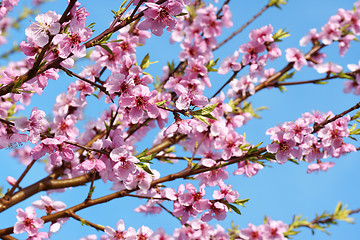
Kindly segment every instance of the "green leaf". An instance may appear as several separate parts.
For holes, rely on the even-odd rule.
[[[154,175],[150,169],[145,163],[139,162],[140,163],[135,163],[138,167],[142,169],[146,172],[152,175]]]
[[[339,74],[338,72],[338,77],[341,78],[350,79],[351,80],[355,80],[353,76],[347,74],[342,72],[340,72]]]
[[[356,126],[356,123],[354,123],[352,127],[351,127],[349,131],[351,132],[351,131],[355,130]]]
[[[142,152],[135,156],[138,158],[138,159],[144,156],[146,156],[146,154],[148,150],[148,148],[146,148],[146,149],[142,151]]]
[[[203,116],[210,113],[215,109],[218,104],[219,103],[214,103],[216,104],[213,104],[209,106],[207,106],[199,110],[193,111],[192,110],[191,115],[199,115]]]
[[[231,204],[227,202],[223,203],[228,207],[230,211],[232,210],[236,213],[240,215],[241,215],[241,213],[239,209],[234,205]]]
[[[164,100],[160,102],[156,102],[156,105],[159,106],[163,106],[167,101],[168,100]]]
[[[218,70],[214,68],[213,68],[217,63],[219,59],[218,57],[216,60],[213,60],[213,59],[208,62],[206,66],[208,72],[217,72]]]
[[[290,32],[285,31],[285,27],[284,29],[279,29],[273,36],[274,41],[277,42],[281,42],[283,38],[285,38],[291,36],[289,33]]]
[[[278,8],[280,8],[279,4],[280,5],[285,5],[287,4],[287,0],[270,0],[268,4],[270,6],[274,6]]]
[[[284,92],[288,90],[283,86],[279,86],[278,89],[282,92]]]
[[[262,157],[268,160],[276,160],[275,154],[274,153],[266,152],[266,153],[262,155]]]
[[[149,53],[147,53],[144,57],[140,65],[141,68],[144,69],[148,68],[150,64],[149,59]]]
[[[194,117],[198,119],[208,125],[210,125],[210,124],[206,119],[206,118],[200,115],[194,115]]]
[[[244,204],[248,202],[250,199],[237,199],[232,203],[239,205],[243,207],[245,207]]]
[[[99,46],[101,47],[109,53],[109,54],[114,55],[111,49],[106,45],[104,45],[100,44]]]
[[[140,162],[152,163],[150,162],[156,155],[156,153],[146,156],[143,156],[139,158],[139,157],[137,158],[141,161]]]
[[[85,219],[81,219],[80,222],[83,227],[84,225],[89,226],[89,224],[85,222],[87,221]]]
[[[328,81],[318,81],[314,82],[314,84],[324,85],[328,83]]]

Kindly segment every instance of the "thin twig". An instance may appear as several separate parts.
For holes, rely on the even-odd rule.
[[[228,37],[217,45],[213,50],[214,51],[218,49],[222,46],[229,41],[238,34],[240,33],[249,25],[255,20],[264,12],[269,8],[272,6],[266,5],[256,14],[248,21],[237,30],[234,32]]]
[[[6,193],[4,197],[3,197],[5,201],[8,201],[9,199],[12,195],[16,188],[18,188],[20,183],[29,171],[36,161],[37,160],[33,160],[29,163],[31,164],[28,164],[26,168],[14,185],[12,186],[11,190]]]
[[[76,214],[72,211],[68,211],[67,213],[69,217],[71,217],[76,220],[80,222],[82,223],[80,224],[84,224],[92,227],[98,230],[103,231],[105,230],[105,227],[91,222],[82,218]]]

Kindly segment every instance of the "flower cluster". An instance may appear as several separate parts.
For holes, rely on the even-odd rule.
[[[351,144],[344,142],[344,138],[349,137],[350,131],[348,127],[348,123],[350,120],[350,116],[338,118],[324,125],[322,125],[326,120],[335,117],[331,112],[326,113],[315,112],[311,113],[306,113],[294,122],[287,122],[279,126],[274,127],[267,130],[266,134],[271,136],[273,142],[266,147],[268,152],[275,154],[276,161],[281,164],[285,163],[289,159],[293,159],[304,160],[309,163],[315,161],[316,159],[320,165],[320,159],[331,157],[338,158],[342,155],[356,150],[356,148]],[[309,165],[309,172],[314,171],[311,169],[324,170],[331,166],[331,163],[327,168],[321,167],[313,167],[316,165]],[[317,130],[317,137],[315,134],[314,129],[318,128],[321,128]]]
[[[282,221],[276,221],[269,218],[267,218],[265,223],[259,226],[256,226],[251,223],[249,223],[248,228],[241,229],[239,235],[240,238],[246,240],[285,240],[287,239],[284,235],[288,228],[288,225],[283,223]]]

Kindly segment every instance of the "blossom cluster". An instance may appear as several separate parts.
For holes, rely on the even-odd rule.
[[[270,219],[272,218],[267,218],[265,223],[261,225],[257,226],[256,226],[251,223],[249,223],[248,228],[241,229],[239,235],[240,239],[247,240],[285,240],[287,239],[284,235],[288,228],[288,225],[284,223],[281,221],[277,221]]]
[[[317,160],[316,164],[309,165],[308,173],[317,170],[327,170],[327,168],[333,166],[333,164],[326,164],[321,162],[321,159],[331,157],[338,158],[342,155],[357,150],[352,144],[344,142],[344,138],[349,137],[350,131],[348,127],[348,123],[350,120],[350,116],[344,116],[324,125],[322,125],[325,121],[334,117],[333,112],[324,113],[314,112],[302,114],[302,117],[293,122],[286,122],[280,126],[278,126],[271,128],[266,131],[266,135],[271,135],[271,139],[273,142],[266,147],[268,152],[275,154],[275,158],[278,163],[282,164],[288,161],[288,159],[298,159],[299,161],[303,160],[309,163]]]
[[[257,114],[234,103],[234,99],[255,94],[255,84],[264,82],[275,73],[275,69],[265,69],[268,62],[280,57],[282,53],[277,44],[279,38],[269,25],[251,31],[249,35],[250,41],[241,45],[233,55],[225,59],[217,71],[214,67],[217,63],[212,52],[218,47],[217,40],[224,28],[233,26],[229,5],[224,4],[220,10],[212,5],[190,5],[191,0],[146,1],[134,0],[128,5],[139,7],[144,19],[122,27],[117,31],[94,41],[90,40],[94,32],[86,23],[89,12],[77,1],[66,17],[51,11],[38,15],[25,31],[27,39],[19,44],[19,49],[27,56],[24,60],[10,63],[0,71],[0,85],[6,86],[16,82],[14,89],[0,98],[0,148],[16,147],[27,141],[33,145],[15,148],[11,154],[27,165],[48,155],[46,170],[49,174],[61,168],[60,180],[86,175],[113,183],[111,191],[136,192],[139,197],[148,199],[147,203],[136,208],[136,213],[157,214],[162,211],[161,204],[167,201],[172,205],[171,214],[180,220],[182,227],[175,230],[172,237],[159,228],[156,232],[145,226],[125,229],[124,221],[120,220],[114,229],[107,225],[104,230],[107,235],[100,236],[102,240],[109,239],[230,239],[230,235],[219,225],[215,228],[207,223],[212,220],[224,220],[233,205],[237,203],[240,194],[224,181],[229,177],[227,164],[237,163],[234,175],[254,176],[264,167],[259,161],[246,158],[250,150],[257,150],[238,130]],[[301,119],[268,129],[272,142],[266,148],[281,165],[293,158],[315,164],[309,165],[308,172],[326,170],[335,164],[320,159],[331,157],[337,158],[356,149],[352,144],[345,143],[344,139],[350,136],[349,116],[338,118],[326,124],[322,123],[336,116],[330,112],[325,113],[304,113]],[[169,141],[183,147],[184,151],[192,154],[191,158],[179,158],[189,163],[184,171],[209,168],[214,170],[203,171],[193,176],[199,183],[199,188],[190,183],[180,185],[177,189],[156,184],[161,175],[151,164],[154,158],[171,161],[178,158],[174,149],[168,148],[152,153],[140,143],[150,131],[157,127],[161,129],[153,143],[155,147]],[[339,42],[341,56],[345,53],[354,37],[345,30],[359,36],[360,3],[353,11],[339,10],[338,14],[330,19],[318,35],[315,30],[301,40],[301,45],[308,43],[328,45],[335,41]],[[35,207],[49,215],[66,209],[66,204],[42,195],[31,207],[17,209],[17,221],[14,226],[14,234],[27,232],[29,239],[43,239],[58,231],[67,218],[52,220],[48,232],[39,232],[45,222],[36,216]],[[157,82],[146,70],[151,63],[147,54],[141,61],[136,52],[153,34],[160,37],[166,29],[171,32],[171,42],[180,42],[181,51],[178,57],[181,62],[177,68],[170,63],[163,68],[163,75]],[[9,122],[25,105],[29,105],[34,94],[41,95],[48,84],[49,79],[58,80],[60,70],[77,79],[64,92],[58,95],[51,116],[36,107],[31,110],[30,117],[21,117]],[[318,52],[311,56],[312,64],[297,48],[288,48],[285,57],[297,71],[306,65],[313,66],[320,73],[342,73],[342,67],[336,64],[322,62],[324,55]],[[251,224],[237,235],[240,239],[272,239],[283,240],[288,225],[268,219],[266,223],[257,227]],[[232,81],[226,96],[231,99],[228,103],[223,91],[210,98],[204,95],[206,88],[211,88],[210,72],[215,71],[222,76],[232,71],[235,75],[248,66],[250,73]],[[78,130],[90,97],[103,98],[108,107],[100,117],[85,124],[85,131]],[[90,45],[95,48],[88,56],[92,63],[77,75],[71,71],[77,58],[84,58]],[[3,18],[17,1],[1,1],[0,16],[0,36]],[[357,72],[355,81],[347,82],[345,92],[359,93],[360,76]],[[115,15],[115,20],[111,27],[122,26],[117,21],[126,21],[134,15],[130,12],[122,16],[121,8]],[[220,189],[213,191],[212,199],[206,197],[205,188],[216,186]],[[17,180],[8,176],[7,181],[15,188]],[[352,72],[358,71],[360,65],[348,65]],[[33,76],[22,83],[23,76]],[[93,234],[85,239],[97,239]],[[49,193],[66,189],[52,189]]]

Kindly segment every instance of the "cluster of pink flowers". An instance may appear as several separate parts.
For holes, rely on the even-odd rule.
[[[14,7],[15,6],[18,4],[19,0],[3,0],[2,2],[1,0],[0,11],[0,22]]]
[[[227,74],[230,70],[237,72],[247,65],[249,66],[249,75],[242,76],[240,79],[235,79],[230,82],[231,87],[226,94],[230,98],[234,98],[238,96],[244,96],[248,91],[252,96],[255,92],[255,85],[258,81],[257,77],[263,78],[267,75],[265,67],[269,60],[273,60],[281,56],[281,51],[278,47],[273,36],[273,27],[269,25],[251,31],[249,35],[250,40],[248,43],[240,45],[239,51],[235,51],[233,55],[225,59],[221,65],[218,71],[219,74]],[[237,62],[239,56],[239,52],[243,54],[241,63]],[[262,56],[261,53],[265,53]]]
[[[317,160],[318,167],[314,164],[309,166],[309,172],[316,170],[326,170],[334,164],[327,164],[321,163],[320,159],[331,157],[338,158],[342,155],[356,150],[356,148],[351,144],[344,142],[344,138],[349,137],[350,133],[348,126],[348,122],[350,121],[350,116],[339,118],[327,124],[317,131],[317,137],[315,134],[313,129],[319,126],[328,119],[330,119],[334,116],[332,112],[324,113],[315,112],[317,113],[306,113],[294,122],[287,122],[279,126],[274,127],[267,130],[266,134],[271,135],[270,139],[274,141],[266,147],[268,152],[275,154],[276,161],[281,164],[285,163],[290,159],[304,160],[309,163]]]
[[[284,235],[288,228],[288,225],[283,223],[282,221],[276,221],[269,218],[267,218],[265,223],[259,226],[256,226],[251,223],[249,223],[248,228],[241,229],[239,235],[240,239],[245,240],[285,240],[287,239]]]
[[[108,235],[101,235],[100,240],[134,240],[138,239],[145,240],[160,240],[164,239],[169,240],[204,240],[208,239],[221,240],[228,240],[231,238],[220,225],[217,225],[216,228],[198,219],[190,220],[187,225],[180,228],[174,230],[173,235],[168,234],[161,228],[157,229],[155,232],[148,227],[144,226],[140,227],[137,231],[134,228],[130,227],[125,231],[125,225],[122,219],[118,221],[116,226],[116,230],[107,225],[105,228],[105,233]],[[93,234],[79,240],[98,240],[97,236]]]
[[[228,178],[227,168],[221,165],[233,160],[238,161],[234,175],[255,176],[263,166],[259,163],[241,159],[253,146],[236,130],[252,119],[252,114],[233,104],[226,103],[224,93],[209,99],[204,94],[205,89],[211,87],[209,75],[216,63],[212,51],[217,47],[217,39],[222,33],[222,27],[232,27],[231,13],[228,5],[224,5],[220,11],[213,5],[195,7],[194,13],[183,16],[184,6],[190,4],[190,0],[169,0],[159,4],[154,0],[147,0],[140,8],[145,18],[137,25],[120,29],[115,40],[97,42],[89,57],[93,64],[87,67],[78,75],[80,79],[70,84],[65,92],[57,96],[52,119],[45,120],[45,112],[34,107],[29,117],[17,118],[13,124],[0,123],[0,148],[15,146],[27,141],[35,145],[15,149],[12,154],[25,164],[49,155],[46,170],[50,173],[54,168],[63,167],[65,172],[60,178],[76,177],[88,172],[99,174],[102,180],[113,182],[111,190],[118,191],[122,190],[137,191],[137,195],[149,198],[146,204],[135,208],[136,212],[156,214],[163,210],[156,205],[170,200],[173,207],[172,214],[181,220],[182,227],[175,230],[172,237],[159,228],[156,232],[145,226],[136,230],[130,226],[126,231],[123,219],[118,222],[115,230],[107,225],[102,240],[113,239],[180,239],[231,239],[221,226],[216,228],[206,223],[214,219],[224,221],[229,210],[229,204],[236,203],[239,193],[223,181]],[[71,69],[75,63],[73,57],[82,58],[86,56],[85,42],[92,36],[92,30],[85,25],[89,12],[77,1],[66,18],[52,11],[38,15],[25,31],[27,41],[21,42],[19,48],[28,57],[23,61],[9,64],[6,68],[0,70],[0,85],[7,85],[28,72],[33,66],[42,51],[47,49],[41,64],[60,58],[62,68]],[[349,115],[322,126],[315,134],[314,129],[335,115],[330,112],[325,114],[319,113],[304,113],[301,119],[268,129],[266,134],[271,135],[272,144],[267,145],[267,151],[272,154],[280,165],[291,159],[303,160],[310,163],[308,172],[326,170],[335,164],[330,162],[322,162],[321,158],[338,157],[357,149],[343,140],[351,134],[348,128]],[[178,144],[199,159],[196,165],[192,158],[188,166],[217,168],[211,171],[203,172],[194,176],[199,182],[199,189],[190,183],[180,185],[177,190],[153,185],[154,180],[161,178],[159,173],[137,154],[137,145],[151,129],[158,126],[162,129],[153,144],[174,139],[181,134],[187,137]],[[217,72],[224,75],[231,71],[236,73],[248,65],[249,74],[233,80],[227,93],[228,99],[255,93],[255,85],[275,73],[275,69],[264,69],[267,63],[281,56],[281,51],[275,42],[272,25],[250,31],[250,41],[240,46],[238,51],[224,60]],[[173,74],[171,64],[163,69],[164,73],[159,82],[163,89],[149,87],[154,78],[144,71],[151,63],[147,54],[141,62],[137,58],[137,47],[142,46],[151,35],[149,29],[156,36],[162,35],[165,28],[171,32],[171,42],[180,42],[181,51],[178,57],[182,63],[180,73]],[[358,3],[354,11],[339,10],[338,15],[332,17],[319,34],[314,29],[301,41],[301,45],[320,42],[326,45],[339,40],[341,56],[345,53],[353,36],[342,32],[347,29],[356,35],[360,35],[360,11]],[[50,79],[58,80],[59,67],[47,70],[23,83],[20,87],[0,98],[0,118],[7,119],[24,108],[21,104],[28,105],[34,93],[42,94]],[[15,235],[27,231],[30,239],[41,239],[49,237],[60,228],[67,219],[52,221],[48,233],[38,231],[45,222],[37,217],[34,207],[17,210],[17,222],[14,227]],[[266,223],[257,227],[251,224],[238,234],[241,239],[263,239],[284,240],[288,226],[280,221],[268,219]],[[299,70],[306,65],[312,66],[320,73],[341,73],[343,67],[330,62],[322,63],[323,55],[311,56],[316,64],[308,62],[301,50],[289,47],[286,51],[286,61],[294,63],[294,69]],[[100,99],[105,95],[104,100],[110,107],[99,118],[86,124],[84,133],[79,134],[79,121],[83,119],[88,97],[93,95]],[[33,205],[48,215],[66,209],[66,204],[42,195]],[[360,73],[355,80],[347,82],[345,92],[360,94]],[[0,18],[8,12],[17,1],[1,1]],[[213,191],[212,200],[206,198],[205,190],[209,187],[219,186],[218,190]],[[212,107],[212,112],[201,116],[194,113]],[[360,70],[358,65],[349,65],[349,69],[354,72]],[[169,114],[173,114],[174,121],[165,126],[169,119]],[[16,180],[8,177],[8,183],[15,186]],[[168,150],[164,155],[171,156],[173,150]],[[86,239],[97,239],[95,235],[89,235]],[[131,2],[136,6],[140,0]],[[102,75],[107,70],[111,73]]]

